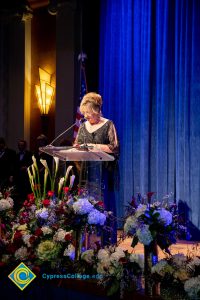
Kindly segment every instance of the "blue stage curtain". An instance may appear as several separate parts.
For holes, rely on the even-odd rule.
[[[103,95],[103,114],[115,122],[119,135],[121,148],[120,165],[120,193],[117,193],[117,206],[118,216],[123,216],[125,206],[130,202],[133,195],[139,192],[144,194],[150,191],[156,192],[158,201],[164,196],[172,193],[177,204],[183,203],[190,222],[196,229],[200,229],[200,0],[154,0],[120,0],[112,1],[102,0],[101,3],[99,92]]]

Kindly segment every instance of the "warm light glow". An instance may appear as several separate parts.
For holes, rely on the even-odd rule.
[[[38,101],[39,108],[41,112],[42,115],[47,115],[49,111],[50,107],[52,103],[54,92],[54,88],[55,87],[51,86],[51,75],[43,69],[39,68],[39,71],[40,85],[35,85],[36,96]]]

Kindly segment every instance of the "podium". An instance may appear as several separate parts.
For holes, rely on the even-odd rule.
[[[53,157],[58,157],[62,161],[66,162],[69,166],[69,162],[73,162],[73,164],[78,171],[78,177],[79,187],[84,187],[88,191],[89,195],[93,197],[98,200],[104,200],[104,192],[103,190],[105,185],[103,181],[102,170],[104,162],[114,161],[115,159],[113,156],[100,150],[96,147],[92,148],[88,147],[85,149],[81,149],[74,147],[67,146],[60,147],[48,145],[44,147],[40,147],[39,150],[48,154]]]
[[[60,160],[67,161],[114,161],[115,158],[113,156],[101,151],[97,148],[96,147],[92,148],[87,147],[86,149],[79,149],[75,147],[59,147],[48,145],[50,146],[40,147],[39,150],[48,154],[52,156],[58,157]]]

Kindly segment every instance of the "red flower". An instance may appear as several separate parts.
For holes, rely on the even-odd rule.
[[[27,197],[29,201],[32,200],[34,200],[34,194],[32,193],[30,194],[28,194]]]
[[[79,188],[78,189],[78,195],[81,195],[83,193],[83,189]]]
[[[132,200],[130,204],[132,206],[135,208],[137,208],[137,204],[136,199],[133,195]]]
[[[27,218],[26,217],[28,216],[28,212],[24,212],[26,211],[22,212],[21,213],[21,217]]]
[[[28,202],[29,203],[26,199],[23,204],[25,206],[27,206]]]
[[[119,260],[119,262],[121,262],[123,264],[127,263],[127,259],[125,257],[121,257]]]
[[[0,268],[5,266],[6,265],[5,262],[0,261]]]
[[[4,231],[6,227],[5,224],[1,223],[0,226]]]
[[[31,204],[35,203],[35,199],[30,199],[29,202],[29,204]]]
[[[45,207],[49,206],[50,204],[50,200],[48,199],[44,199],[46,200],[42,200],[44,201],[42,202]]]
[[[10,196],[10,193],[9,192],[5,192],[4,195],[5,199],[6,198]]]
[[[98,203],[97,204],[102,207],[104,207],[104,205],[103,201],[98,201]]]
[[[37,228],[35,231],[35,235],[39,237],[40,236],[43,234],[43,230],[42,232],[41,228]]]
[[[57,230],[59,228],[59,224],[53,224],[52,227],[53,229]]]
[[[54,191],[48,191],[48,196],[51,197],[54,195]]]
[[[34,242],[35,242],[37,237],[33,235],[29,238],[29,240],[30,244],[34,244]]]
[[[151,201],[151,197],[156,193],[154,192],[148,192],[147,195],[148,202],[150,205]]]
[[[33,260],[37,257],[36,256],[33,252],[29,254],[28,258],[29,260]]]
[[[22,235],[21,231],[16,231],[14,235],[14,240],[20,240],[22,236]]]
[[[147,196],[148,199],[152,197],[155,193],[156,192],[149,192],[148,191]]]
[[[63,206],[60,206],[56,211],[56,213],[57,215],[64,214],[65,210],[64,210]]]
[[[65,237],[66,242],[67,241],[71,241],[72,239],[72,235],[70,234],[66,234]]]
[[[27,221],[28,220],[20,219],[19,223],[21,224],[19,225],[22,225],[26,223]]]
[[[18,246],[10,243],[10,244],[7,245],[6,250],[8,254],[14,254],[15,252],[18,248]]]
[[[64,193],[68,193],[70,189],[69,187],[63,187],[63,189]]]

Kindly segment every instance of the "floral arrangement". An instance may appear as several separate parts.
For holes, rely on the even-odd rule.
[[[11,196],[12,196],[12,188],[7,189],[7,190],[0,192],[0,239],[4,239],[8,238],[10,233],[11,229],[10,223],[14,217],[13,208],[14,206],[14,202]]]
[[[106,291],[109,296],[119,292],[122,299],[128,291],[139,291],[144,288],[142,278],[145,277],[145,292],[147,282],[151,285],[160,283],[161,295],[163,299],[172,299],[175,293],[181,299],[200,299],[200,254],[185,256],[181,254],[171,255],[168,247],[175,242],[181,231],[186,229],[180,225],[176,205],[166,200],[160,202],[152,200],[154,193],[147,193],[146,197],[142,197],[139,193],[137,199],[133,198],[128,208],[128,212],[124,224],[125,236],[133,236],[132,248],[139,242],[143,244],[144,248],[150,248],[154,242],[169,256],[159,262],[155,261],[148,270],[148,275],[146,265],[147,255],[137,255],[122,249],[119,245],[103,247],[99,239],[92,244],[90,240],[90,234],[94,234],[101,239],[102,230],[107,229],[112,213],[105,211],[102,202],[89,195],[85,188],[74,189],[74,182],[73,167],[69,165],[63,178],[57,178],[58,172],[59,160],[54,158],[55,163],[53,172],[51,173],[45,160],[40,160],[44,168],[43,179],[40,173],[34,156],[33,163],[28,170],[32,191],[15,218],[12,211],[13,203],[10,190],[0,194],[0,267],[9,266],[13,269],[13,265],[16,265],[16,261],[24,261],[36,274],[41,270],[68,271],[83,274],[98,274],[98,282]],[[47,187],[47,181],[50,182],[50,191]]]
[[[179,226],[177,212],[175,203],[170,204],[165,201],[160,202],[156,201],[153,203],[151,203],[154,192],[147,193],[146,202],[144,198],[139,198],[139,204],[134,197],[130,204],[131,208],[128,215],[125,220],[124,229],[125,234],[129,236],[133,236],[132,247],[134,247],[139,242],[146,246],[150,245],[154,241],[156,241],[157,245],[163,250],[169,253],[169,246],[175,243],[180,233],[184,226]]]
[[[119,292],[122,299],[125,291],[135,291],[141,289],[141,278],[143,271],[144,266],[144,262],[143,255],[136,254],[130,253],[126,250],[124,250],[118,246],[111,246],[100,249],[90,249],[82,253],[81,259],[86,262],[87,266],[99,275],[99,284],[103,286],[107,292],[107,295],[110,296]]]
[[[161,295],[162,299],[172,299],[176,295],[178,299],[200,299],[200,256],[193,255],[175,254],[159,261],[157,264],[152,267],[152,278],[155,282],[159,282],[160,284]]]
[[[53,269],[62,267],[68,264],[70,258],[79,259],[82,251],[88,247],[85,240],[87,233],[92,232],[98,232],[99,228],[101,230],[110,214],[103,209],[102,203],[90,197],[85,189],[80,189],[77,191],[73,191],[73,187],[74,175],[71,175],[69,186],[65,186],[72,166],[68,167],[65,176],[59,180],[57,192],[53,190],[46,192],[46,186],[47,178],[49,174],[48,166],[44,161],[42,162],[45,167],[44,178],[44,185],[43,190],[40,186],[40,181],[37,164],[33,157],[33,164],[30,168],[29,175],[33,193],[28,196],[12,225],[12,230],[10,238],[1,246],[2,256],[2,263],[6,263],[17,260],[23,261],[30,266],[46,266]],[[55,173],[49,177],[52,183],[51,188],[55,188],[55,180],[59,161],[57,159]]]
[[[12,211],[14,204],[13,200],[10,196],[12,191],[10,189],[5,191],[3,192],[4,193],[0,192],[0,217],[4,217],[6,213],[7,215],[8,213],[8,212]]]

